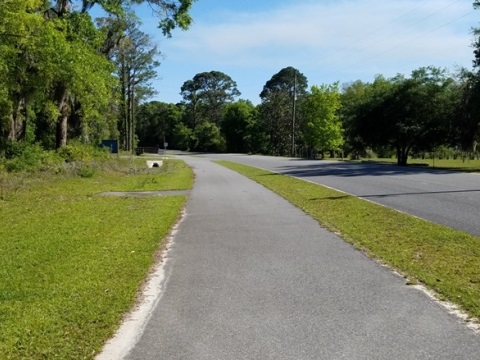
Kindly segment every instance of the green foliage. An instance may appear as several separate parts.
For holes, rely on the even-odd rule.
[[[137,120],[136,133],[139,139],[139,146],[158,146],[163,147],[163,142],[164,140],[169,143],[169,147],[178,148],[175,142],[174,136],[175,134],[175,128],[181,121],[183,114],[183,108],[173,104],[168,104],[156,101],[151,102],[140,105],[137,114]]]
[[[156,77],[156,68],[159,64],[157,59],[159,52],[155,44],[152,43],[150,36],[139,30],[139,19],[132,17],[121,23],[119,26],[125,34],[118,39],[118,44],[112,52],[112,56],[117,68],[117,76],[119,80],[120,92],[120,109],[119,113],[120,117],[119,128],[121,142],[120,144],[123,149],[131,151],[135,146],[136,123],[137,123],[136,115],[140,102],[155,92],[149,82]],[[115,24],[119,21],[115,19],[108,19],[107,24]]]
[[[301,111],[294,114],[294,102],[297,108],[301,108],[302,102],[307,93],[307,87],[308,85],[306,77],[296,69],[292,67],[287,67],[274,74],[270,80],[266,82],[260,95],[262,102],[260,108],[260,120],[268,140],[268,153],[275,155],[282,155],[292,154],[293,137],[298,138],[302,122]],[[292,122],[295,117],[295,123]]]
[[[460,69],[458,75],[458,87],[459,95],[457,99],[456,114],[452,122],[453,128],[453,132],[452,136],[463,151],[470,152],[474,152],[476,144],[480,142],[480,123],[478,119],[480,116],[480,77],[478,72],[469,71],[465,69]]]
[[[3,164],[4,169],[9,172],[33,172],[41,170],[58,169],[61,165],[63,159],[52,151],[44,151],[39,144],[32,144],[25,142],[7,142],[3,147],[4,158],[0,158],[0,164]]]
[[[8,142],[2,146],[3,158],[0,156],[0,161],[5,171],[12,172],[33,172],[50,170],[54,172],[64,172],[71,170],[78,175],[82,177],[89,177],[93,176],[97,168],[101,167],[102,163],[110,160],[110,155],[106,149],[91,145],[74,142],[58,150],[58,152],[52,151],[46,151],[38,144],[32,144],[25,142]],[[65,163],[71,164],[66,167]]]
[[[271,79],[266,82],[260,95],[262,101],[267,100],[275,93],[288,93],[292,99],[294,95],[298,97],[302,97],[306,95],[308,91],[308,82],[306,77],[300,72],[296,69],[290,66],[282,69],[277,73],[273,75]]]
[[[387,145],[388,146],[376,146],[375,145],[374,150],[367,150],[367,154],[368,154],[370,158],[376,158],[374,157],[383,158],[389,158],[396,157],[396,153],[394,149]]]
[[[82,166],[77,169],[77,174],[82,178],[90,178],[94,177],[95,173],[95,171],[93,168],[86,166]]]
[[[187,116],[189,117],[187,121],[192,129],[195,129],[198,124],[204,121],[209,121],[219,126],[224,114],[225,106],[229,103],[233,102],[235,98],[240,95],[236,82],[227,75],[218,71],[210,71],[196,74],[193,79],[185,82],[181,88],[181,94],[187,107]]]
[[[208,122],[204,122],[196,127],[194,134],[197,140],[197,145],[195,149],[196,151],[209,152],[221,152],[225,151],[226,147],[225,140],[221,134],[219,128],[215,124]]]
[[[339,149],[343,144],[342,127],[338,115],[338,111],[340,107],[340,95],[337,83],[331,86],[325,85],[320,87],[316,86],[312,87],[311,92],[306,98],[303,104],[304,120],[303,138],[309,148],[316,152],[319,151],[322,153],[326,151]]]
[[[160,14],[164,15],[160,21],[158,26],[162,31],[165,36],[170,37],[173,30],[178,27],[183,30],[187,30],[192,23],[192,19],[189,14],[192,5],[195,0],[179,0],[175,1],[159,0],[149,0],[149,3],[156,5],[159,7]],[[137,2],[145,2],[142,0],[137,0]]]
[[[256,111],[254,106],[248,101],[238,101],[227,106],[225,112],[221,127],[222,133],[225,137],[226,145],[226,149],[228,152],[241,153],[251,152],[254,148],[253,139],[253,131],[255,127],[256,119]]]
[[[366,154],[367,145],[363,139],[356,133],[355,124],[355,120],[358,115],[359,108],[363,102],[366,102],[369,95],[369,88],[371,85],[358,80],[357,81],[349,83],[343,85],[341,95],[341,107],[339,111],[339,114],[344,130],[345,143],[344,148],[346,154],[351,154],[352,158],[358,158]]]
[[[195,148],[197,143],[197,140],[192,129],[183,124],[177,124],[174,129],[174,137],[175,147],[179,150],[188,151]]]
[[[109,159],[109,153],[107,149],[100,147],[87,144],[83,144],[78,142],[73,142],[66,146],[65,146],[58,150],[58,154],[64,159],[68,162],[88,162],[92,160],[105,160]]]
[[[148,2],[143,0],[128,1],[124,0],[58,0],[54,1],[36,0],[10,0],[0,3],[0,103],[0,138],[23,142],[27,132],[27,126],[38,131],[31,131],[29,141],[41,141],[44,146],[52,147],[51,137],[57,137],[53,146],[60,147],[67,144],[67,137],[78,138],[85,142],[95,143],[102,138],[115,138],[117,134],[115,123],[119,108],[117,104],[118,93],[117,80],[113,75],[115,68],[111,61],[113,49],[121,45],[130,49],[137,39],[137,48],[147,46],[143,39],[128,33],[125,38],[125,24],[132,23],[131,5]],[[149,4],[159,17],[159,26],[168,36],[176,26],[186,30],[192,21],[189,14],[193,0],[148,0]],[[150,58],[158,52],[155,47],[152,51],[136,52],[134,68],[129,74],[136,74],[129,85],[135,95],[131,102],[134,107],[143,97],[152,93],[147,81],[155,76],[154,67],[159,64]],[[96,3],[116,20],[109,29],[96,26],[89,12]],[[129,145],[133,144],[134,132],[133,125],[129,130]],[[138,34],[138,22],[133,25]]]
[[[398,164],[405,165],[410,151],[414,146],[426,150],[435,146],[447,139],[450,124],[453,118],[457,94],[454,81],[442,70],[432,67],[414,70],[410,79],[400,76],[387,80],[381,77],[377,78],[373,84],[367,88],[363,101],[354,104],[354,113],[350,129],[353,134],[360,136],[366,143],[373,147],[389,145],[396,149]]]

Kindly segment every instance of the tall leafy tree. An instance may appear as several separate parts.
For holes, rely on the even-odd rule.
[[[137,106],[144,97],[149,95],[154,92],[150,85],[150,81],[156,76],[156,67],[160,64],[156,59],[159,54],[156,46],[152,44],[149,36],[138,29],[138,21],[133,20],[126,22],[125,36],[120,39],[113,56],[116,63],[121,92],[120,107],[121,120],[119,126],[122,142],[122,147],[126,150],[133,150],[135,138],[135,123]]]
[[[132,5],[147,3],[159,18],[158,28],[167,36],[171,36],[172,30],[176,28],[187,29],[192,21],[189,12],[194,0],[8,0],[0,3],[0,145],[6,141],[21,141],[28,136],[33,140],[42,138],[44,144],[51,145],[49,139],[53,136],[53,146],[60,147],[65,145],[68,137],[80,137],[85,141],[96,141],[108,133],[116,133],[113,113],[117,107],[115,96],[116,82],[111,61],[114,51],[122,43],[125,49],[134,36],[126,37],[126,25],[131,18]],[[134,107],[143,96],[151,92],[148,81],[152,74],[151,52],[146,51],[134,59],[136,64],[142,64],[142,55],[144,67],[133,68],[130,78],[130,115],[134,116]],[[89,13],[94,6],[102,7],[111,21],[96,25]],[[129,132],[133,134],[132,126],[135,122],[129,121]]]
[[[397,155],[397,161],[399,165],[406,165],[409,153],[414,146],[424,150],[434,147],[447,138],[449,125],[454,113],[454,99],[452,89],[454,82],[444,71],[433,67],[419,69],[413,72],[411,78],[399,76],[386,82],[382,81],[372,88],[372,92],[368,100],[359,107],[355,126],[357,133],[368,143],[373,146],[380,146],[389,145],[396,149]]]
[[[195,148],[197,144],[197,140],[195,136],[194,131],[183,123],[175,125],[173,138],[174,140],[174,148],[180,150],[187,151],[191,150]]]
[[[339,149],[343,144],[343,133],[341,124],[339,119],[338,112],[341,104],[338,84],[331,85],[313,86],[310,93],[305,98],[302,109],[304,115],[303,138],[310,151],[310,155],[315,155],[318,151],[323,155],[325,151],[334,151]]]
[[[137,127],[136,132],[138,136],[140,146],[158,146],[163,147],[163,141],[168,142],[170,146],[177,148],[174,140],[175,128],[181,122],[183,114],[183,109],[175,104],[169,104],[156,101],[152,101],[141,105],[140,104],[137,116]]]
[[[480,77],[478,73],[474,71],[465,69],[460,69],[458,76],[458,85],[457,89],[458,95],[457,111],[452,124],[453,137],[456,145],[458,145],[463,152],[470,153],[475,152],[477,144],[480,139]]]
[[[301,105],[303,99],[307,93],[308,82],[306,77],[296,69],[292,67],[288,67],[281,70],[266,82],[260,95],[262,101],[260,109],[260,118],[263,123],[269,138],[269,153],[276,155],[280,155],[293,154],[295,152],[293,148],[295,137],[298,137],[301,124],[301,118],[296,115],[296,107]]]
[[[219,128],[216,124],[206,121],[197,126],[194,132],[197,143],[195,149],[196,151],[209,152],[221,152],[225,151],[225,140],[222,135]]]
[[[188,28],[191,22],[189,11],[194,0],[137,0],[133,1],[127,0],[84,0],[80,1],[70,0],[57,0],[55,4],[47,13],[49,18],[60,20],[68,24],[73,15],[80,14],[85,15],[97,4],[103,8],[107,13],[116,16],[123,17],[127,15],[129,11],[129,6],[133,3],[142,3],[146,2],[150,4],[152,8],[159,17],[159,27],[165,35],[170,36],[173,29],[177,27],[184,29]],[[72,86],[69,82],[74,71],[67,67],[63,73],[71,76],[61,76],[55,81],[53,92],[53,98],[58,110],[59,114],[57,122],[57,148],[66,144],[67,130],[67,123],[70,112],[68,105],[69,98],[72,94],[71,90]],[[132,127],[133,121],[130,125],[130,135],[134,132]],[[82,23],[86,26],[86,21]]]
[[[101,115],[98,111],[106,108],[110,102],[114,84],[112,76],[113,67],[103,54],[98,51],[103,39],[102,33],[97,30],[89,14],[85,13],[72,11],[67,1],[59,1],[55,8],[50,9],[52,19],[48,21],[54,24],[58,30],[57,36],[52,39],[51,46],[59,52],[50,57],[49,62],[54,68],[50,94],[52,104],[56,109],[56,148],[64,146],[67,142],[69,119],[76,115],[77,119],[96,119],[101,120]],[[81,129],[82,135],[88,139],[88,126],[87,122],[82,122]]]
[[[190,129],[195,129],[200,121],[199,117],[200,91],[200,84],[195,82],[192,80],[188,80],[184,82],[181,88],[181,94],[183,98],[183,102],[185,106],[186,111],[185,116],[185,122]]]
[[[249,152],[253,150],[255,145],[253,144],[256,119],[256,110],[252,103],[248,101],[240,100],[227,106],[221,128],[226,140],[226,148],[228,152],[241,153]]]
[[[44,18],[39,14],[44,2],[40,0],[12,0],[0,3],[0,121],[0,133],[11,141],[22,140],[25,136],[28,113],[28,108],[34,100],[35,96],[45,91],[45,84],[48,74],[38,72],[38,63],[46,64],[47,59],[40,56],[45,47],[43,39],[51,30],[46,24]]]
[[[364,102],[366,102],[369,95],[369,88],[373,85],[359,80],[349,83],[343,84],[341,95],[341,107],[339,110],[339,114],[343,129],[344,129],[344,140],[345,138],[344,150],[346,154],[351,154],[351,156],[358,159],[360,156],[365,154],[367,145],[360,136],[356,134],[354,126],[356,117],[358,114],[358,107]]]
[[[229,103],[233,102],[241,93],[237,88],[236,82],[229,76],[224,73],[217,71],[210,71],[196,74],[193,79],[185,82],[181,88],[181,94],[187,106],[190,125],[194,130],[198,123],[205,121],[212,122],[219,127],[224,112],[225,106]]]
[[[454,123],[456,139],[462,150],[466,152],[471,152],[476,150],[477,144],[480,139],[480,49],[480,28],[476,27],[472,29],[475,37],[473,44],[474,52],[473,70],[460,69],[459,74],[459,81],[461,93],[461,100],[458,106],[458,113]],[[475,9],[480,8],[480,1],[476,0],[473,4]]]

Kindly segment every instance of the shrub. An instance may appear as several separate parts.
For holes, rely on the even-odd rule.
[[[37,171],[42,169],[42,165],[45,157],[45,153],[41,146],[37,144],[32,144],[24,142],[7,142],[4,146],[4,155],[3,166],[8,172]]]
[[[92,178],[95,174],[95,170],[89,166],[83,165],[78,168],[76,172],[78,176],[82,177],[83,178]]]
[[[89,162],[93,160],[105,160],[109,158],[109,154],[108,149],[98,147],[84,144],[76,142],[73,142],[57,150],[59,154],[66,162],[75,162],[79,161],[84,162]]]
[[[79,175],[78,168],[85,167],[93,168],[93,162],[96,165],[103,163],[110,158],[109,152],[105,149],[89,145],[77,143],[73,143],[61,148],[57,151],[46,151],[38,144],[34,144],[26,142],[9,142],[1,144],[0,168],[8,172],[31,172],[52,170],[55,173],[68,171],[68,167],[65,167],[65,162],[75,164],[73,171]],[[86,174],[83,170],[81,173]]]

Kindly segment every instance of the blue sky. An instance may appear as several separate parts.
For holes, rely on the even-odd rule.
[[[194,21],[189,31],[174,31],[171,39],[164,38],[156,27],[158,20],[151,16],[151,11],[146,7],[137,8],[137,13],[143,22],[142,30],[150,35],[158,45],[163,55],[157,78],[153,83],[158,94],[153,97],[157,100],[176,103],[181,100],[180,87],[197,73],[214,70],[224,72],[235,80],[241,93],[240,98],[251,100],[255,105],[260,102],[259,96],[264,84],[276,73],[286,66],[294,66],[306,76],[310,86],[338,82],[345,83],[357,80],[372,81],[377,73],[390,78],[398,73],[409,75],[412,70],[429,65],[448,68],[453,71],[459,66],[471,67],[473,56],[471,27],[478,25],[480,10],[474,11],[470,0],[199,0],[194,3],[191,13]]]

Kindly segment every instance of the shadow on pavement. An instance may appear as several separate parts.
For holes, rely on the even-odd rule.
[[[392,175],[425,174],[438,175],[453,174],[455,173],[447,170],[442,170],[414,167],[405,167],[393,165],[365,164],[345,163],[333,162],[315,164],[286,166],[277,168],[280,173],[287,175],[301,177],[332,176],[348,177],[365,176],[388,176]]]

